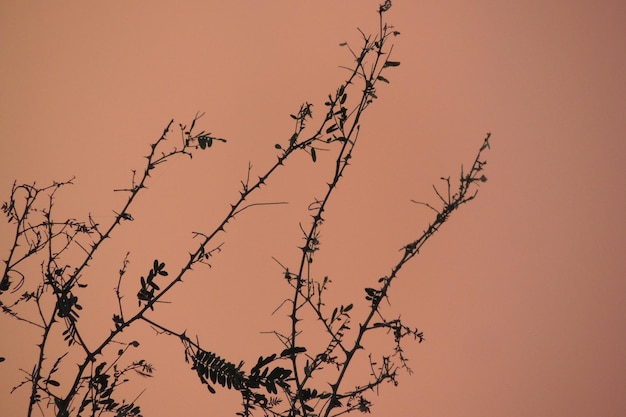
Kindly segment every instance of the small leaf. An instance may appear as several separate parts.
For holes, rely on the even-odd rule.
[[[396,61],[386,61],[383,66],[383,68],[390,67],[396,67],[400,65],[400,62]]]
[[[315,148],[311,148],[311,155],[313,162],[316,162],[317,159],[316,154]]]
[[[338,128],[337,124],[333,124],[333,125],[329,127],[326,131],[327,134],[332,132],[338,129]]]
[[[389,83],[389,80],[388,80],[384,77],[381,75],[380,74],[377,78],[377,80],[387,83]]]
[[[96,367],[95,372],[96,376],[100,375],[102,370],[106,364],[106,362],[102,362]]]
[[[267,391],[271,394],[276,394],[277,392],[276,385],[272,382],[270,381],[265,384],[265,386]]]
[[[11,282],[8,276],[9,275],[5,275],[0,283],[0,293],[3,291],[7,291],[10,287]]]
[[[301,353],[306,351],[306,348],[304,347],[296,347],[298,346],[290,348],[289,348],[282,351],[281,353],[281,357],[284,357],[294,355],[298,353]]]
[[[60,383],[54,380],[47,380],[47,383],[53,386],[57,386],[56,387],[60,386]]]

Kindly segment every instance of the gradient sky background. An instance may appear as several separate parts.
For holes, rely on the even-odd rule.
[[[392,55],[403,64],[386,73],[392,84],[379,87],[379,99],[367,113],[352,165],[326,217],[319,268],[335,280],[338,300],[345,303],[362,301],[361,288],[387,273],[401,246],[425,228],[430,213],[409,201],[433,199],[431,186],[440,176],[457,175],[461,163],[470,164],[487,131],[493,132],[486,182],[477,200],[456,215],[402,275],[392,293],[393,309],[426,333],[426,343],[406,345],[414,375],[402,375],[399,388],[386,387],[375,401],[374,416],[622,416],[626,414],[626,221],[626,140],[626,3],[622,1],[395,1],[387,19],[401,32]],[[111,191],[129,184],[131,169],[140,168],[149,147],[171,118],[188,123],[197,111],[206,112],[200,127],[230,140],[190,162],[181,160],[161,169],[132,213],[137,220],[116,234],[94,263],[92,289],[102,288],[96,306],[83,312],[83,319],[110,326],[113,281],[97,277],[114,277],[126,250],[132,251],[129,277],[144,274],[154,256],[174,266],[184,258],[192,230],[210,230],[234,199],[250,160],[258,173],[274,162],[274,143],[287,141],[293,128],[289,116],[306,100],[321,112],[326,95],[336,89],[351,61],[339,42],[358,42],[357,26],[367,33],[377,29],[376,1],[300,1],[86,2],[1,2],[0,7],[0,190],[5,201],[13,181],[44,183],[76,176],[76,185],[63,191],[58,210],[83,219],[90,211],[99,222],[111,221],[120,196]],[[298,221],[307,222],[306,205],[320,193],[328,176],[305,157],[281,171],[258,201],[289,201],[289,205],[259,208],[241,215],[224,236],[225,248],[210,270],[197,272],[175,295],[184,302],[165,306],[161,315],[174,327],[198,335],[207,347],[234,361],[270,352],[276,345],[271,336],[258,333],[284,325],[282,315],[270,315],[287,293],[272,255],[287,263],[295,262],[300,235]],[[183,362],[179,343],[143,328],[144,354],[158,369],[141,400],[144,415],[232,415],[238,408],[237,394],[222,390],[210,397]],[[25,415],[24,392],[8,396],[8,390],[20,381],[19,366],[29,370],[30,336],[6,316],[0,317],[0,353],[8,359],[0,365],[0,415]],[[0,224],[2,258],[6,258],[8,228]]]

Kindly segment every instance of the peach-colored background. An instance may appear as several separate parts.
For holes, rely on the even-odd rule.
[[[626,256],[625,187],[626,133],[626,4],[622,1],[396,1],[387,18],[400,32],[393,55],[402,65],[387,72],[392,84],[380,87],[379,99],[367,113],[353,164],[326,218],[318,269],[334,278],[337,302],[361,301],[360,289],[387,272],[400,247],[422,230],[430,213],[409,200],[432,198],[431,184],[469,163],[487,131],[493,132],[487,182],[474,203],[462,210],[403,273],[394,290],[392,310],[425,332],[427,343],[406,345],[415,375],[402,375],[399,388],[386,387],[375,401],[374,416],[621,416],[626,414]],[[110,326],[114,278],[126,250],[132,251],[127,291],[131,299],[138,278],[156,256],[176,268],[192,245],[190,231],[211,229],[235,197],[249,160],[258,174],[274,160],[276,142],[286,142],[293,126],[289,117],[307,99],[320,111],[325,97],[336,88],[351,60],[339,42],[358,42],[357,26],[368,32],[376,29],[376,1],[300,1],[1,2],[0,9],[0,189],[5,200],[13,180],[43,183],[76,175],[76,185],[63,191],[58,210],[83,219],[90,211],[99,222],[108,222],[121,197],[111,190],[128,185],[131,169],[140,168],[149,146],[171,118],[187,123],[198,110],[206,112],[200,127],[230,140],[211,151],[163,166],[133,212],[137,220],[116,233],[93,265],[92,289],[100,291],[96,307],[84,311],[81,318]],[[257,201],[289,201],[289,205],[258,208],[242,214],[222,238],[226,246],[211,268],[199,271],[169,298],[183,303],[166,305],[156,314],[177,330],[187,329],[211,349],[234,361],[270,352],[276,345],[271,336],[259,333],[285,324],[282,314],[270,314],[288,294],[272,255],[289,265],[298,256],[299,221],[306,222],[306,205],[320,193],[327,177],[318,167],[304,157],[285,166]],[[148,387],[141,398],[144,415],[232,415],[238,406],[237,394],[223,390],[210,397],[185,367],[178,343],[146,328],[138,330],[144,342],[142,355],[156,364],[157,376],[130,389],[133,396]],[[24,392],[7,395],[21,377],[18,368],[30,369],[30,335],[6,316],[0,316],[0,355],[8,357],[0,366],[0,415],[25,415]],[[8,228],[0,226],[2,257],[6,257]]]

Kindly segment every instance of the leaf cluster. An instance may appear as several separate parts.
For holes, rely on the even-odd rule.
[[[153,280],[158,276],[169,276],[168,272],[164,270],[166,264],[155,259],[153,264],[153,268],[149,271],[147,278],[140,276],[140,283],[141,287],[137,294],[139,305],[140,307],[143,300],[153,311],[154,308],[152,303],[151,303],[154,298],[154,292],[160,290],[160,287]]]

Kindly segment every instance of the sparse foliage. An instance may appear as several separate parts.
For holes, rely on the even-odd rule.
[[[389,317],[382,302],[390,298],[390,289],[406,263],[412,259],[458,208],[475,198],[479,184],[485,181],[483,152],[490,146],[487,134],[469,171],[462,170],[458,182],[444,177],[445,190],[434,187],[438,203],[418,202],[433,211],[433,218],[424,231],[402,246],[399,257],[387,273],[343,305],[327,305],[326,296],[332,285],[330,278],[316,279],[312,263],[321,247],[320,234],[327,208],[352,160],[360,131],[361,117],[377,97],[378,82],[389,83],[399,62],[392,59],[392,39],[400,34],[383,19],[392,2],[388,0],[379,6],[380,27],[377,35],[363,35],[359,47],[343,44],[354,60],[343,83],[325,100],[321,119],[313,118],[313,105],[305,102],[292,116],[295,130],[285,142],[275,144],[276,159],[262,175],[242,181],[238,197],[214,230],[194,233],[197,245],[180,264],[168,264],[156,258],[143,277],[127,277],[128,252],[119,271],[115,289],[117,303],[111,310],[112,328],[104,330],[98,343],[86,343],[82,335],[85,328],[80,315],[90,281],[90,263],[115,230],[142,213],[130,213],[153,173],[162,164],[181,155],[190,157],[227,140],[197,129],[200,113],[187,125],[179,124],[180,140],[170,149],[175,123],[170,121],[159,138],[151,144],[144,168],[133,173],[129,186],[114,190],[127,196],[110,224],[99,224],[89,215],[86,220],[58,219],[53,206],[60,189],[72,184],[73,179],[44,186],[15,183],[2,209],[14,232],[0,283],[0,306],[5,314],[41,332],[33,367],[14,389],[30,389],[27,415],[86,416],[142,416],[138,399],[128,402],[118,397],[118,387],[139,377],[152,377],[155,369],[145,360],[125,360],[128,351],[142,349],[139,341],[123,342],[122,331],[141,322],[181,342],[185,362],[212,394],[220,387],[238,391],[242,399],[240,416],[336,416],[353,411],[369,413],[372,403],[368,395],[386,381],[396,384],[399,370],[410,371],[403,345],[406,338],[421,342],[425,339],[421,331],[404,323],[400,317]],[[261,354],[251,368],[242,361],[233,362],[185,333],[168,327],[149,315],[192,268],[205,266],[222,250],[216,239],[237,214],[260,203],[250,203],[250,197],[296,153],[306,152],[315,163],[322,148],[335,159],[327,190],[310,203],[310,225],[302,227],[303,239],[299,258],[281,266],[284,281],[292,295],[280,308],[288,309],[289,325],[272,331],[279,343],[275,352]],[[356,385],[348,385],[346,376],[357,356],[369,360],[370,376]],[[365,336],[390,337],[394,348],[380,357],[369,351]],[[303,326],[302,317],[313,314],[324,346],[308,346],[302,335],[315,330]],[[135,309],[123,308],[122,281],[131,280],[137,289]],[[52,334],[61,334],[68,350],[48,365]],[[33,280],[32,274],[25,272],[32,263],[41,265],[41,276],[34,290],[19,293],[27,280]],[[69,384],[61,384],[54,376],[63,367],[74,374]],[[81,261],[68,253],[78,247]],[[115,356],[104,349],[119,345]],[[356,303],[363,307],[354,318]]]

